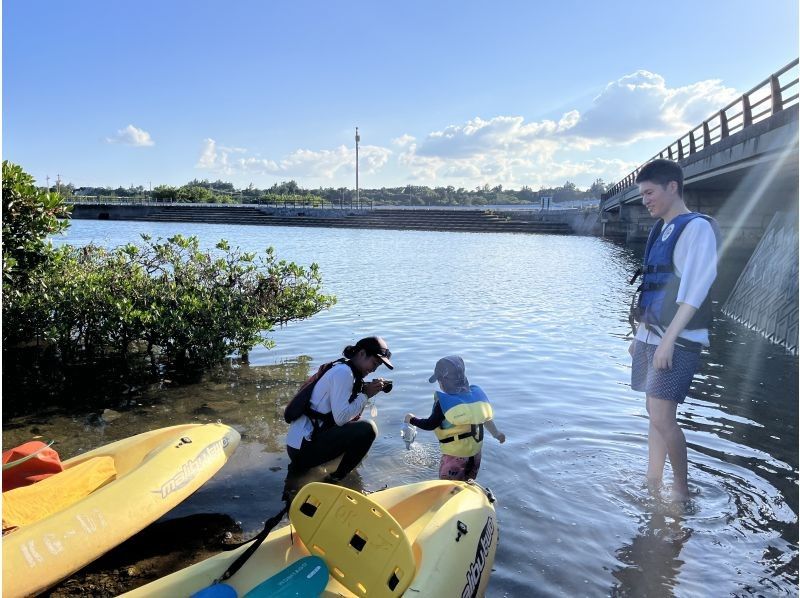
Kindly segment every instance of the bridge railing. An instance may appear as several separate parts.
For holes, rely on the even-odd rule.
[[[680,138],[662,150],[645,163],[658,158],[662,158],[679,161],[721,141],[734,134],[783,110],[798,103],[798,92],[800,88],[798,76],[799,59],[795,59],[728,105]],[[602,196],[603,201],[632,186],[643,164],[607,190]]]

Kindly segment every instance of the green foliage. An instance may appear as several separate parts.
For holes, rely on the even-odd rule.
[[[48,260],[50,253],[50,247],[46,237],[59,232],[68,226],[68,222],[63,219],[68,217],[70,208],[64,205],[59,194],[41,190],[36,187],[32,176],[24,172],[21,167],[8,161],[3,161],[2,166],[3,194],[2,237],[3,288],[4,299],[19,286],[25,284],[41,285],[45,280],[41,277],[33,277],[36,268],[43,265]]]
[[[335,303],[335,298],[321,293],[321,276],[316,263],[307,268],[277,258],[271,247],[261,254],[244,252],[221,240],[212,251],[200,250],[198,238],[179,236],[154,240],[143,234],[142,242],[110,250],[94,246],[52,248],[46,237],[64,229],[70,223],[58,219],[69,214],[58,195],[37,189],[32,178],[16,165],[3,162],[3,262],[2,345],[4,368],[3,383],[11,402],[29,401],[31,396],[71,385],[80,374],[92,385],[116,377],[119,385],[160,375],[167,370],[179,376],[209,368],[235,353],[246,355],[255,345],[272,343],[265,335],[276,326],[309,317]],[[208,194],[212,192],[204,186],[193,186]]]
[[[180,187],[177,191],[177,200],[180,202],[203,203],[211,202],[215,200],[215,194],[209,189],[203,186],[190,184]]]
[[[360,199],[363,204],[371,205],[446,206],[474,206],[528,204],[540,202],[542,197],[549,197],[556,203],[575,200],[598,199],[610,185],[598,178],[587,190],[581,190],[573,183],[567,180],[562,186],[542,187],[536,192],[524,184],[519,190],[507,189],[500,185],[491,186],[487,182],[471,190],[450,186],[433,188],[419,185],[407,185],[402,187],[373,189],[361,189]],[[260,204],[320,207],[333,205],[350,206],[356,201],[355,189],[329,187],[312,190],[302,188],[295,180],[274,183],[271,187],[262,190],[250,183],[246,188],[236,189],[232,184],[221,181],[194,180],[179,188],[163,185],[155,187],[152,192],[152,199],[163,201]],[[116,195],[122,198],[123,188],[115,190],[86,187],[75,190],[75,195]]]
[[[260,195],[257,199],[245,199],[243,203],[253,203],[271,205],[302,205],[312,207],[323,207],[323,198],[312,194],[305,195],[291,194],[282,194],[269,193]]]
[[[152,195],[153,199],[160,200],[165,200],[172,201],[176,200],[177,196],[177,190],[175,187],[167,185],[159,185],[152,189]]]
[[[264,333],[281,324],[306,318],[334,304],[336,298],[320,294],[321,276],[315,263],[308,268],[277,259],[271,247],[260,256],[230,248],[226,241],[220,241],[213,252],[200,250],[198,238],[177,235],[166,240],[143,237],[143,243],[109,250],[94,246],[79,248],[67,246],[55,251],[48,295],[26,294],[3,305],[3,349],[34,341],[57,351],[58,360],[65,365],[105,358],[128,359],[145,352],[153,366],[179,370],[208,368],[234,352],[247,353],[257,344],[270,344]]]

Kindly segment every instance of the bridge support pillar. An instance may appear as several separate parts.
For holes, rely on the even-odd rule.
[[[625,232],[626,242],[633,243],[645,243],[654,220],[643,205],[638,203],[634,204],[627,204],[621,207],[621,214],[620,221],[625,223]]]

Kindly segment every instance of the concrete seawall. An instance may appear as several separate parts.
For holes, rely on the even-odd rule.
[[[795,355],[798,350],[798,229],[797,220],[784,213],[777,213],[747,264],[723,307],[723,314],[757,331],[770,340],[785,347]]]
[[[279,207],[252,205],[189,204],[111,204],[79,203],[74,205],[72,215],[74,219],[123,220],[163,222],[188,222],[248,225],[297,226],[343,228],[360,228],[465,232],[498,232],[566,234],[598,234],[598,212],[561,211],[541,212],[533,210],[507,209],[479,209],[406,208],[352,209],[297,207]]]
[[[526,210],[516,210],[509,208],[495,211],[499,214],[504,215],[516,220],[539,222],[559,222],[568,224],[575,234],[584,235],[599,236],[602,232],[599,210],[552,210],[548,211]]]

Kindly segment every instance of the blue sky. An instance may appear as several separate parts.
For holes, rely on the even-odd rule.
[[[798,55],[798,1],[717,0],[660,2],[637,1],[440,2],[220,1],[7,0],[3,3],[2,156],[24,167],[43,184],[46,176],[81,185],[179,185],[197,177],[263,187],[293,178],[303,187],[355,186],[354,127],[360,129],[360,186],[365,188],[411,184],[473,188],[485,184],[514,188],[559,185],[569,180],[584,188],[597,178],[614,181]]]

